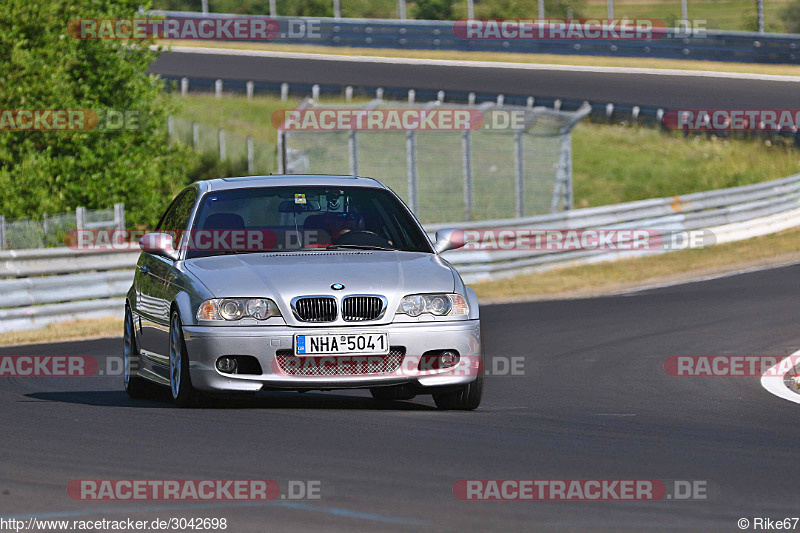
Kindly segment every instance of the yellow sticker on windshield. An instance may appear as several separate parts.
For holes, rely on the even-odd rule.
[[[295,194],[295,203],[298,204],[306,204],[306,201],[305,194]]]

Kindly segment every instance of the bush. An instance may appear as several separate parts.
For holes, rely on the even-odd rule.
[[[0,14],[0,100],[0,109],[89,109],[101,115],[110,110],[136,112],[140,118],[139,128],[116,131],[0,131],[0,213],[10,217],[39,216],[44,212],[70,211],[76,207],[106,208],[117,202],[125,202],[127,220],[133,224],[154,224],[168,200],[187,181],[182,171],[192,157],[185,148],[169,149],[165,118],[169,110],[162,95],[164,83],[145,71],[158,54],[149,50],[150,42],[135,42],[127,46],[116,40],[77,40],[66,34],[69,20],[80,18],[127,18],[136,16],[139,0],[6,0]]]
[[[415,5],[412,10],[413,18],[424,20],[452,20],[454,17],[451,0],[417,0]]]
[[[795,0],[784,7],[782,14],[786,32],[793,33],[800,33],[800,0]]]

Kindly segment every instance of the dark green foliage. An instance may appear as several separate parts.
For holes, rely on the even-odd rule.
[[[146,74],[146,70],[156,56],[148,47],[150,42],[136,42],[126,46],[118,40],[78,40],[67,34],[69,20],[81,18],[128,18],[137,16],[139,0],[5,0],[0,18],[0,109],[54,109],[91,110],[101,116],[109,110],[135,112],[140,120],[137,128],[111,131],[0,131],[0,213],[10,218],[73,210],[77,205],[93,209],[110,207],[116,202],[125,202],[127,219],[132,224],[155,224],[172,193],[186,184],[185,171],[194,157],[184,148],[169,149],[166,128],[167,110],[163,96],[163,82]]]

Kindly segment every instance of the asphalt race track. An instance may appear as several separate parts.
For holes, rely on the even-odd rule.
[[[302,58],[268,57],[173,52],[166,53],[152,65],[150,71],[161,75],[312,84],[355,85],[375,87],[387,87],[517,94],[670,108],[749,109],[757,107],[767,109],[794,109],[797,105],[798,82],[731,78],[699,77],[688,71],[682,76],[668,76],[634,73],[585,72],[568,68],[556,71],[411,64],[326,60]]]
[[[489,366],[500,356],[524,356],[524,376],[488,376],[483,406],[473,413],[437,412],[428,396],[379,406],[365,393],[262,394],[254,402],[190,410],[173,409],[167,399],[131,401],[122,390],[121,377],[0,378],[0,453],[0,512],[1,516],[90,518],[227,517],[230,531],[403,530],[467,531],[484,530],[651,530],[736,531],[739,517],[785,518],[800,515],[798,483],[798,406],[767,393],[756,378],[689,378],[667,376],[662,364],[670,355],[748,354],[788,354],[800,349],[800,264],[614,297],[488,306],[481,311]],[[65,490],[69,480],[84,479],[229,479],[320,480],[323,500],[293,502],[280,499],[270,503],[92,502],[70,500]],[[709,495],[706,501],[598,502],[465,502],[454,498],[453,485],[459,479],[645,479],[706,481]],[[120,338],[1,349],[0,355],[88,354],[98,358],[103,369],[105,356],[120,356]]]

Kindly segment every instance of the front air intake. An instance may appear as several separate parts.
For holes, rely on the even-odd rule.
[[[342,316],[344,320],[350,322],[376,320],[382,316],[386,307],[386,299],[376,296],[350,296],[345,298],[342,303]]]
[[[332,322],[336,320],[337,316],[337,311],[336,300],[331,297],[303,297],[295,300],[292,305],[293,310],[298,320],[309,322]]]

